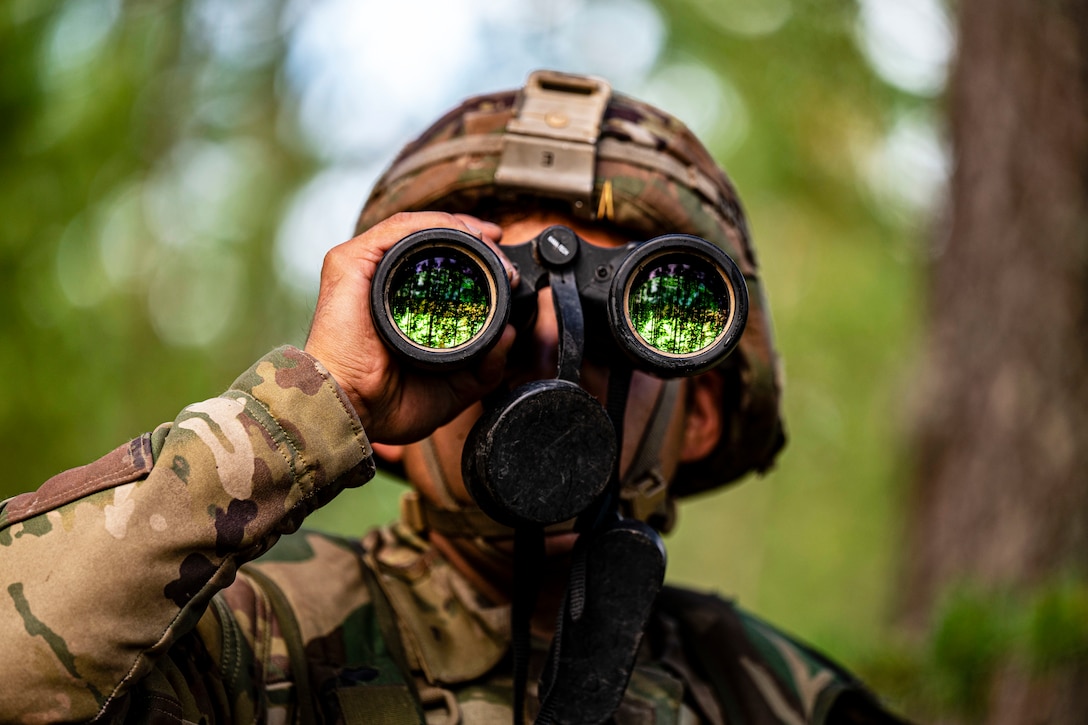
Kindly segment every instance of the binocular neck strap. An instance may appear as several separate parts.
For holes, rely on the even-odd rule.
[[[557,378],[575,383],[579,383],[584,346],[584,318],[575,275],[572,268],[550,271],[549,279],[555,309],[559,335],[558,344]]]

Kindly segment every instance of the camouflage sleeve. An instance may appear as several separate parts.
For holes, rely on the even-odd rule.
[[[355,412],[319,362],[296,348],[283,347],[263,357],[221,396],[185,408],[176,420],[121,447],[93,464],[57,475],[38,490],[0,503],[0,642],[5,643],[0,668],[0,722],[78,722],[96,717],[153,670],[183,634],[195,627],[215,593],[231,583],[240,565],[266,551],[279,536],[297,529],[306,515],[346,487],[360,485],[374,476],[371,449]]]

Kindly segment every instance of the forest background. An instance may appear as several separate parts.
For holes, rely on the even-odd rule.
[[[837,656],[911,714],[965,716],[980,692],[958,659],[940,663],[941,636],[911,634],[903,625],[904,554],[926,320],[926,274],[939,246],[949,172],[945,109],[947,67],[956,47],[954,21],[939,0],[733,0],[551,0],[426,2],[202,0],[8,0],[0,10],[0,439],[8,470],[0,484],[0,498],[34,488],[59,470],[86,463],[194,402],[215,395],[269,347],[304,342],[324,251],[349,236],[366,191],[399,146],[464,96],[518,85],[538,66],[601,74],[622,90],[672,110],[702,137],[739,187],[754,234],[785,368],[785,415],[791,441],[772,473],[681,505],[679,530],[668,538],[670,580],[719,592]],[[355,534],[396,516],[400,485],[383,479],[343,496],[307,524]]]

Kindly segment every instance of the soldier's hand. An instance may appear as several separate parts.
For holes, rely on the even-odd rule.
[[[370,288],[379,260],[397,241],[414,232],[435,227],[453,228],[467,232],[496,247],[502,232],[499,226],[469,216],[432,212],[400,213],[382,222],[361,235],[330,250],[324,259],[318,301],[305,350],[322,362],[352,401],[370,440],[380,443],[406,443],[421,439],[499,385],[515,332],[509,325],[497,345],[477,366],[445,375],[418,372],[392,357],[374,329],[370,308]],[[500,254],[511,280],[516,284],[515,273],[509,262]]]

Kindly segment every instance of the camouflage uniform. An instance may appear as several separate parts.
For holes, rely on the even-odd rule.
[[[508,608],[488,602],[422,539],[400,524],[373,532],[361,543],[306,532],[276,540],[297,530],[306,515],[347,487],[362,485],[375,473],[371,449],[354,411],[320,362],[287,346],[264,357],[219,397],[187,407],[177,418],[87,466],[60,474],[37,490],[0,503],[0,638],[7,652],[0,660],[0,721],[33,723],[99,720],[134,722],[426,722],[511,723]],[[617,722],[824,723],[833,709],[848,722],[892,722],[853,679],[823,658],[721,600],[667,588],[617,718]]]

